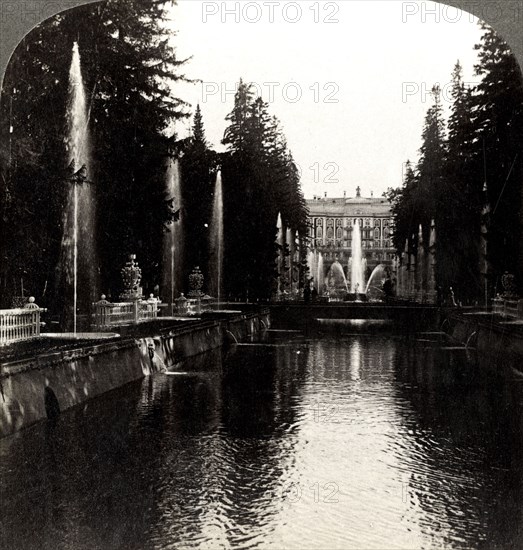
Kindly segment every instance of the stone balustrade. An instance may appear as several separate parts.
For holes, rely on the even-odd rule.
[[[0,346],[6,345],[39,337],[40,335],[41,320],[40,319],[41,313],[47,310],[39,307],[35,304],[35,300],[32,296],[23,308],[19,308],[0,310]]]
[[[107,301],[103,294],[101,300],[93,304],[94,308],[95,326],[99,330],[120,325],[133,324],[150,320],[157,319],[160,305],[158,300],[152,296],[147,300],[136,300],[132,302],[119,302],[115,303]]]
[[[523,300],[511,299],[505,299],[501,297],[498,297],[492,300],[492,310],[494,314],[499,315],[505,317],[516,319],[523,319]]]

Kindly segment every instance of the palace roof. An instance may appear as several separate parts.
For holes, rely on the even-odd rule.
[[[335,198],[319,197],[312,199],[306,201],[311,216],[337,216],[350,217],[359,215],[373,217],[387,217],[391,216],[391,205],[387,199],[383,197],[365,197],[358,196],[351,198]]]

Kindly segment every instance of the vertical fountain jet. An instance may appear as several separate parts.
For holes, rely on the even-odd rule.
[[[173,200],[173,208],[179,211],[179,220],[172,222],[168,232],[164,234],[163,253],[162,285],[161,290],[163,299],[171,304],[171,314],[173,313],[174,305],[174,301],[183,290],[183,257],[184,249],[183,226],[183,216],[181,196],[180,168],[178,159],[169,159],[166,175],[166,187],[169,198]]]
[[[61,263],[63,267],[63,288],[65,304],[64,317],[64,325],[76,332],[78,311],[89,319],[92,303],[98,295],[98,265],[95,247],[95,198],[91,183],[92,177],[92,164],[87,101],[81,66],[78,44],[74,42],[69,76],[68,99],[66,118],[67,135],[66,143],[69,171],[65,184],[68,186],[66,207],[64,211]]]
[[[276,240],[277,250],[277,294],[279,298],[285,286],[282,284],[284,260],[283,257],[284,243],[283,224],[282,220],[281,213],[278,213],[277,224],[277,236]]]
[[[351,254],[351,262],[350,266],[351,270],[351,293],[364,293],[364,267],[366,263],[362,257],[363,256],[362,251],[361,232],[358,220],[356,220],[353,229]]]
[[[215,297],[219,303],[222,298],[223,259],[224,236],[223,221],[223,195],[221,171],[218,171],[216,178],[210,233],[210,253],[208,279],[211,283],[210,288],[210,294]]]
[[[317,287],[318,295],[322,295],[324,288],[324,278],[325,280],[324,271],[324,263],[323,254],[320,252],[318,252],[317,267]]]
[[[308,250],[307,255],[307,262],[308,274],[307,281],[308,283],[310,278],[314,279],[314,284],[316,281],[315,282],[316,272],[316,252],[312,250]]]
[[[288,259],[288,265],[286,266],[288,274],[289,284],[288,282],[289,287],[289,291],[292,296],[293,289],[293,280],[294,258],[295,247],[294,238],[294,234],[291,228],[287,228],[286,233],[286,242],[289,254]]]

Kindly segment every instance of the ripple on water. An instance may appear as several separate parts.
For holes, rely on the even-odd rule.
[[[241,346],[231,352],[222,366],[220,357],[203,372],[195,365],[192,377],[153,377],[92,402],[86,408],[65,413],[54,428],[42,424],[0,443],[2,546],[30,548],[232,548],[289,549],[523,547],[520,534],[522,494],[518,491],[521,431],[511,419],[506,390],[478,379],[461,350],[439,350],[437,341],[429,347],[380,334],[304,340],[297,334],[272,333],[264,335],[266,346]]]

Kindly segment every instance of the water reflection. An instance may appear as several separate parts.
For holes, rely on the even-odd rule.
[[[380,331],[369,336],[362,328],[359,334],[318,337],[275,331],[266,332],[258,342],[232,348],[225,357],[220,351],[177,366],[177,374],[152,376],[62,415],[55,424],[40,424],[0,442],[0,511],[2,515],[1,548],[105,549],[192,548],[421,548],[444,547],[523,548],[520,530],[522,523],[522,384],[516,381],[503,382],[479,370],[463,349],[454,349],[437,334],[420,334],[409,340]]]

